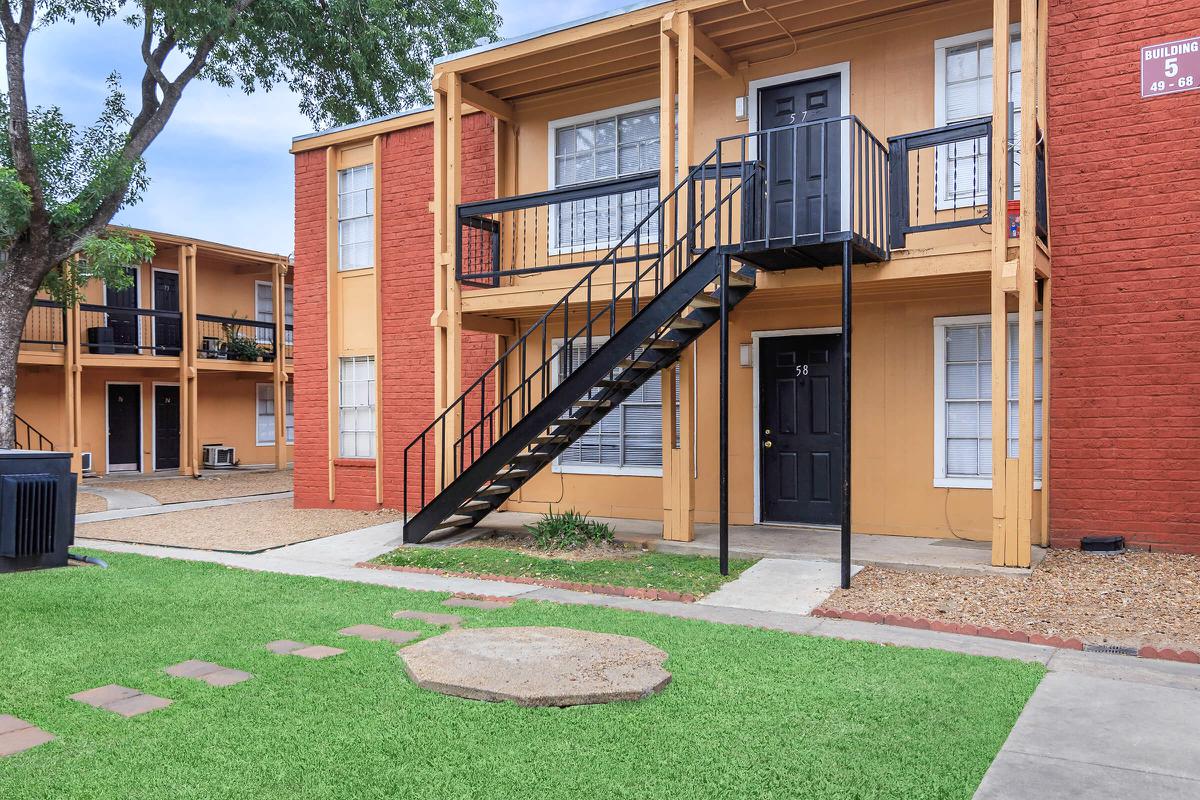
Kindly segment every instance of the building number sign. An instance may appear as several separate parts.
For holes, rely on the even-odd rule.
[[[1200,89],[1200,36],[1188,39],[1146,46],[1141,49],[1141,93],[1143,98],[1148,98]]]

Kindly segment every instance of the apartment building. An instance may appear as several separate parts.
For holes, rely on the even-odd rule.
[[[292,283],[288,257],[151,231],[132,231],[148,236],[156,246],[154,261],[129,268],[132,283],[125,288],[90,282],[79,305],[67,309],[42,296],[28,315],[21,342],[16,410],[18,446],[71,451],[82,474],[152,473],[161,472],[194,475],[207,468],[224,468],[233,464],[287,466],[293,445],[293,364]]]

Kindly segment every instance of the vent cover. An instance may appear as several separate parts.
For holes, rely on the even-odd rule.
[[[1138,648],[1125,646],[1104,644],[1084,644],[1083,649],[1086,652],[1090,652],[1132,656],[1138,656]]]
[[[40,473],[0,476],[0,557],[15,558],[41,555],[54,552],[58,493],[58,479],[53,475]]]

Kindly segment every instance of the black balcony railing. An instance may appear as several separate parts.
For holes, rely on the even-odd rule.
[[[64,307],[50,300],[36,299],[28,314],[22,332],[20,342],[22,349],[34,350],[59,351],[65,347],[66,311]]]
[[[608,256],[611,248],[625,237],[658,203],[659,173],[642,174],[520,196],[463,204],[457,209],[457,280],[467,285],[486,287],[499,285],[501,277],[556,270],[597,266]],[[660,250],[656,229],[648,233],[654,240],[643,243],[644,255]],[[617,256],[622,264],[636,260],[639,253],[629,252]]]
[[[888,141],[891,178],[891,243],[894,248],[904,248],[909,234],[991,224],[991,162],[989,148],[992,126],[990,118],[980,118],[929,130],[892,137]]]
[[[197,318],[198,325],[197,354],[199,358],[252,362],[274,362],[280,350],[276,346],[276,327],[274,322],[253,320],[241,318],[199,314]],[[285,325],[284,359],[290,359],[292,355],[292,325]]]
[[[124,354],[146,354],[164,356],[180,356],[182,344],[182,314],[178,311],[174,311],[93,304],[84,303],[79,306],[82,341],[81,345],[85,353],[105,355]]]

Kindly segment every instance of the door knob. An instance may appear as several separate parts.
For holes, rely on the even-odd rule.
[[[763,443],[764,448],[770,449],[773,446],[771,441],[767,441]]]

